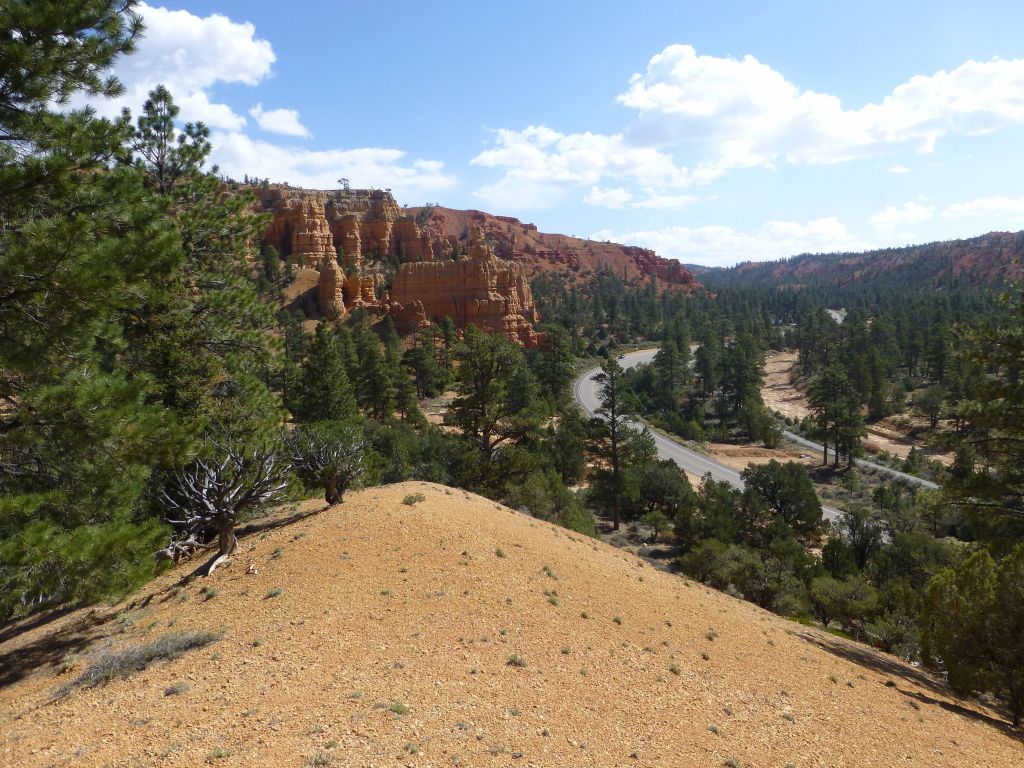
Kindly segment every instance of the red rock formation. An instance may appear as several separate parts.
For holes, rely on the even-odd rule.
[[[325,216],[323,195],[311,194],[298,197],[278,197],[273,209],[274,215],[264,236],[264,241],[275,246],[282,256],[291,257],[298,265],[318,267],[326,255],[334,256],[335,252],[332,235]],[[274,189],[267,192],[280,192]]]
[[[346,314],[346,304],[344,294],[346,279],[334,255],[323,256],[317,287],[317,295],[318,303],[322,313],[330,319],[335,319]]]
[[[394,316],[402,331],[412,332],[426,321],[438,321],[449,315],[461,329],[472,323],[487,331],[503,333],[528,347],[536,345],[537,335],[532,326],[538,319],[528,283],[520,265],[499,260],[485,238],[482,229],[478,227],[473,230],[469,256],[458,261],[412,262],[402,264],[395,278],[391,298]]]
[[[521,263],[528,280],[541,273],[554,272],[574,281],[585,282],[600,271],[607,270],[635,282],[654,280],[662,289],[693,290],[698,284],[694,275],[676,260],[661,257],[649,249],[583,239],[561,235],[540,233],[535,225],[521,222],[513,217],[495,216],[476,210],[457,210],[434,206],[428,208],[409,208],[409,214],[425,221],[423,229],[429,232],[435,243],[444,243],[449,253],[454,242],[465,242],[472,226],[481,226],[488,241],[494,243],[497,257]]]
[[[337,318],[358,305],[378,314],[390,314],[405,333],[449,315],[460,329],[471,323],[531,346],[538,341],[533,326],[538,320],[528,281],[540,272],[555,272],[575,280],[587,280],[601,270],[610,270],[630,281],[654,280],[663,289],[694,287],[696,280],[680,263],[659,257],[651,250],[540,233],[535,226],[510,217],[494,217],[479,211],[458,211],[437,207],[402,210],[388,191],[372,190],[314,191],[280,186],[255,189],[262,208],[273,215],[263,238],[285,257],[320,270],[316,298],[324,315]],[[390,292],[384,291],[395,262],[400,264]],[[457,257],[468,249],[468,257]]]

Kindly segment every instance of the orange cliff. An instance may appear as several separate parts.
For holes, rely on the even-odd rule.
[[[528,347],[537,344],[537,335],[531,324],[539,320],[525,273],[518,263],[500,261],[486,240],[482,229],[476,226],[471,235],[471,244],[468,257],[456,260],[406,262],[401,265],[394,279],[392,294],[392,311],[400,330],[412,331],[421,325],[450,316],[460,328],[472,324],[486,331],[502,333]]]
[[[379,315],[390,315],[404,334],[449,315],[460,329],[472,324],[492,332],[500,332],[529,348],[538,342],[534,326],[539,320],[528,282],[541,273],[556,273],[583,283],[601,271],[612,271],[629,281],[653,281],[665,290],[689,290],[697,285],[695,277],[678,262],[662,258],[646,249],[539,233],[535,226],[507,217],[497,217],[477,211],[460,211],[433,206],[420,209],[401,208],[388,190],[307,190],[280,185],[254,188],[261,209],[272,214],[262,239],[316,281],[315,294],[321,314],[331,318],[341,317],[359,306]]]

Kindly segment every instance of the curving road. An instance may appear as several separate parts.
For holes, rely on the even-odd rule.
[[[739,472],[687,447],[679,441],[669,438],[652,430],[651,434],[657,447],[659,458],[671,460],[683,469],[700,476],[710,473],[715,481],[727,482],[734,487],[742,489],[744,485],[743,480]],[[594,416],[600,404],[595,377],[600,371],[599,366],[588,370],[578,377],[574,383],[574,397],[587,415]],[[655,348],[624,354],[619,359],[619,363],[624,369],[651,362],[659,349]],[[838,519],[841,513],[838,509],[822,505],[823,515],[828,520]],[[642,424],[633,422],[632,427],[643,428]]]

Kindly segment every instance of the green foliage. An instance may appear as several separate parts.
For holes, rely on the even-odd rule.
[[[35,607],[62,601],[88,601],[126,591],[154,572],[153,558],[145,553],[167,530],[137,514],[155,465],[177,460],[189,442],[178,420],[154,394],[155,369],[135,364],[129,344],[151,321],[151,307],[167,301],[184,255],[164,203],[147,193],[140,172],[122,164],[131,132],[127,117],[111,122],[86,111],[52,112],[53,103],[65,103],[77,91],[107,96],[121,92],[119,83],[103,74],[117,56],[132,49],[140,27],[129,3],[89,1],[70,7],[65,4],[5,3],[0,10],[0,58],[4,62],[0,106],[0,289],[0,593],[0,621]]]
[[[742,474],[745,485],[745,496],[756,495],[764,505],[773,522],[779,521],[790,527],[798,538],[809,542],[820,533],[823,523],[821,504],[805,467],[795,462],[780,463],[774,459],[763,465],[750,465]]]
[[[535,435],[545,414],[536,399],[529,399],[529,391],[534,384],[528,373],[524,374],[525,361],[520,347],[499,334],[487,334],[470,325],[464,333],[463,341],[454,348],[454,356],[458,363],[455,385],[457,394],[449,409],[450,422],[459,428],[466,443],[468,476],[465,480],[474,486],[492,490],[502,483],[513,482],[530,469],[522,460],[524,456],[509,449],[510,444]]]
[[[810,587],[810,595],[816,616],[827,626],[829,622],[835,620],[847,631],[857,631],[877,606],[878,598],[877,592],[860,576],[851,576],[841,582],[829,576],[821,576],[812,580]]]
[[[828,444],[833,445],[834,463],[838,467],[841,455],[847,455],[850,466],[860,451],[860,439],[866,430],[860,411],[860,400],[845,370],[836,363],[820,371],[812,382],[808,394],[809,403],[815,418],[817,433],[824,445],[823,463],[827,463]]]
[[[1002,299],[1009,314],[999,322],[981,325],[965,335],[966,360],[984,371],[974,383],[975,395],[961,402],[957,412],[970,426],[958,453],[946,487],[947,498],[969,513],[980,533],[997,551],[1005,551],[1009,543],[1024,540],[1024,297],[1018,285]]]
[[[954,568],[945,569],[928,584],[923,617],[922,659],[931,666],[941,665],[946,670],[951,687],[961,695],[988,690],[1005,697],[1015,725],[1019,725],[1024,709],[1024,544],[1020,544],[997,565],[986,551],[978,551]]]
[[[308,422],[331,421],[342,421],[353,418],[356,412],[355,396],[346,371],[338,341],[328,321],[321,321],[317,327],[315,336],[309,347],[307,360],[303,368],[296,395],[296,416],[299,420]]]

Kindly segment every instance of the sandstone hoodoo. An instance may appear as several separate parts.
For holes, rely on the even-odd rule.
[[[533,346],[538,338],[531,325],[538,320],[531,293],[524,271],[518,263],[499,260],[485,238],[482,228],[475,226],[468,257],[457,261],[409,262],[402,264],[395,278],[392,297],[394,313],[400,330],[411,331],[423,324],[450,316],[460,328],[472,324],[490,332],[501,332],[527,346]]]
[[[324,317],[340,318],[357,306],[392,318],[404,334],[449,315],[461,329],[470,324],[492,332],[499,332],[528,347],[538,343],[534,326],[539,320],[528,282],[541,273],[556,273],[583,283],[602,271],[611,271],[629,281],[651,281],[664,290],[688,290],[697,285],[694,276],[678,262],[660,257],[646,249],[540,233],[534,225],[477,211],[460,211],[433,206],[425,208],[401,208],[388,190],[306,190],[283,186],[256,187],[260,207],[271,215],[263,240],[300,268],[309,269],[316,280],[316,304]]]

